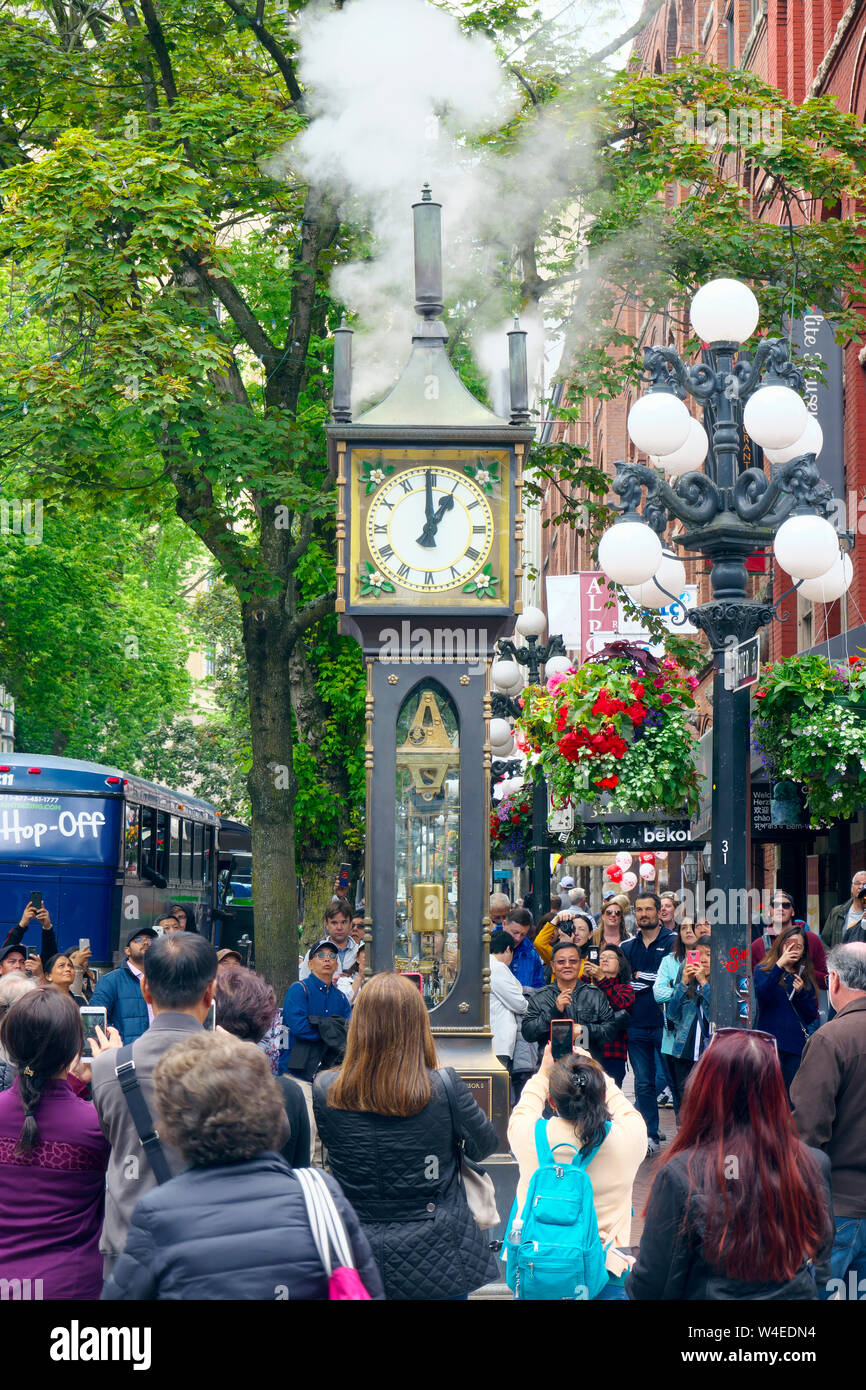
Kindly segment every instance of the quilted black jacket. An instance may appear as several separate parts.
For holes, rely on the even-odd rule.
[[[589,1049],[595,1060],[602,1061],[604,1044],[612,1041],[618,1031],[619,1023],[605,995],[599,988],[578,982],[573,990],[569,1012],[561,1014],[555,1006],[561,988],[554,982],[537,991],[529,1000],[528,1010],[522,1022],[522,1034],[527,1041],[545,1043],[549,1040],[551,1020],[555,1018],[573,1018],[578,1024],[587,1026],[589,1035]]]
[[[267,1151],[247,1163],[209,1168],[191,1168],[145,1194],[135,1207],[124,1253],[120,1255],[102,1293],[103,1300],[328,1300],[328,1280],[315,1246],[299,1182],[281,1156]],[[379,1275],[356,1217],[334,1181],[328,1177],[328,1185],[344,1223],[361,1279],[373,1299],[383,1299]]]
[[[333,1109],[327,1105],[327,1091],[338,1075],[333,1071],[321,1075],[313,1089],[314,1114],[331,1169],[359,1218],[381,1274],[388,1300],[426,1300],[455,1298],[501,1278],[501,1268],[490,1252],[487,1237],[477,1228],[458,1180],[453,1128],[446,1092],[436,1073],[431,1071],[431,1099],[416,1116],[395,1117]],[[468,1157],[478,1162],[497,1149],[497,1135],[460,1077],[449,1068],[455,1087],[462,1135]]]

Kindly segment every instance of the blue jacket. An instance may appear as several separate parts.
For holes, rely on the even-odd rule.
[[[325,984],[312,974],[302,982],[298,981],[291,985],[286,994],[283,1007],[283,1022],[288,1031],[287,1047],[281,1054],[279,1068],[281,1073],[285,1073],[288,1056],[296,1040],[319,1041],[320,1033],[310,1021],[311,1017],[336,1017],[351,1018],[352,1008],[347,996],[333,984]]]
[[[655,999],[653,990],[658,972],[664,959],[671,951],[675,942],[675,934],[664,926],[649,947],[645,947],[639,927],[634,938],[622,943],[621,949],[629,964],[632,972],[632,984],[635,991],[635,998],[628,1030],[631,1038],[642,1032],[661,1032],[664,1022],[661,1006]]]
[[[783,988],[781,984],[783,973],[776,964],[768,971],[762,970],[759,965],[754,972],[754,982],[757,1005],[756,1028],[775,1035],[780,1051],[801,1055],[806,1041],[802,1026],[809,1026],[818,1016],[818,1004],[816,996],[806,983],[801,991],[793,992],[789,979]]]
[[[280,1155],[266,1151],[247,1163],[207,1168],[191,1168],[145,1194],[135,1208],[125,1248],[103,1290],[103,1300],[237,1300],[268,1301],[328,1300],[328,1280],[316,1250],[299,1181]],[[334,1177],[324,1175],[346,1229],[349,1242],[362,1281],[373,1299],[384,1300],[383,1285],[366,1236]]]
[[[522,987],[536,989],[543,987],[545,983],[545,975],[543,962],[528,937],[524,937],[522,941],[514,948],[510,968]]]
[[[148,1029],[150,1023],[147,1006],[139,980],[128,967],[128,961],[118,968],[106,974],[99,979],[90,1001],[92,1007],[106,1007],[108,1025],[117,1028],[125,1044],[132,1043]]]
[[[680,964],[680,975],[673,987],[666,1005],[667,1019],[675,1025],[675,1031],[672,1035],[668,1029],[666,1035],[673,1038],[670,1047],[670,1055],[690,1060],[694,1059],[694,1052],[686,1053],[685,1048],[698,1012],[698,1004],[702,1005],[703,1024],[702,1039],[698,1055],[702,1055],[709,1040],[710,983],[702,986],[696,983],[695,994],[690,998],[687,985],[681,980],[682,964]]]

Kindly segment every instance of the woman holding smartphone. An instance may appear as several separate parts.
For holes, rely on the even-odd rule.
[[[56,953],[47,963],[45,967],[45,981],[71,998],[78,1008],[86,1007],[87,1001],[82,994],[73,992],[72,987],[75,978],[76,968],[69,955],[65,953]]]
[[[548,1105],[554,1116],[546,1121],[546,1138],[550,1147],[564,1163],[572,1162],[574,1146],[589,1152],[601,1138],[600,1147],[587,1164],[599,1234],[606,1251],[608,1285],[596,1296],[597,1300],[624,1300],[624,1280],[631,1262],[621,1249],[631,1244],[632,1191],[635,1177],[646,1153],[647,1137],[645,1122],[630,1101],[588,1053],[580,1049],[556,1063],[547,1044],[539,1072],[527,1082],[509,1120],[508,1142],[519,1165],[516,1211],[520,1220],[531,1178],[539,1163],[534,1130]],[[611,1125],[604,1138],[606,1123]]]
[[[778,934],[767,957],[759,963],[754,973],[754,980],[757,1008],[756,1026],[777,1038],[780,1064],[789,1096],[791,1083],[799,1067],[806,1040],[819,1015],[817,983],[802,927],[792,925]]]
[[[584,965],[584,977],[599,987],[605,995],[613,1011],[619,1030],[614,1038],[603,1045],[603,1068],[621,1088],[624,1080],[627,1057],[627,1030],[630,1012],[636,996],[631,982],[631,969],[624,955],[618,946],[607,945],[601,947],[598,965],[588,961]]]
[[[709,1041],[710,970],[711,962],[710,937],[704,937],[693,947],[685,946],[685,959],[681,964],[666,1004],[666,1026],[663,1044],[668,1041],[667,1064],[675,1110],[679,1114],[686,1081],[696,1061],[701,1057]]]

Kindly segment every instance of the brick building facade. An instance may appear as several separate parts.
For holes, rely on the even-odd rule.
[[[866,0],[667,0],[637,40],[631,62],[643,73],[664,73],[679,55],[696,52],[720,66],[750,70],[797,103],[811,96],[832,95],[840,108],[866,122]],[[844,501],[849,531],[862,527],[853,556],[854,581],[846,599],[827,608],[798,599],[789,600],[790,622],[776,622],[764,635],[764,657],[771,660],[803,650],[841,633],[851,632],[852,651],[866,643],[866,578],[863,537],[866,532],[866,497],[866,349],[862,340],[849,340],[842,348],[844,439]],[[856,825],[842,827],[814,843],[807,877],[804,852],[769,845],[753,856],[754,887],[787,881],[809,900],[809,913],[815,917],[848,879],[848,867],[866,864],[862,813]],[[634,396],[628,393],[612,401],[584,400],[579,422],[559,428],[570,442],[587,444],[593,461],[612,473],[616,460],[636,458],[624,424]],[[546,548],[539,569],[542,578],[595,568],[583,540],[568,528],[550,527],[542,531]],[[683,346],[661,318],[650,319],[634,304],[624,304],[619,311],[619,326],[645,344],[672,341],[681,351]],[[780,596],[793,582],[768,558],[765,572],[752,576],[752,596]],[[704,562],[684,556],[688,582],[699,584],[701,598],[709,596]],[[747,189],[749,174],[742,153],[726,156],[725,172],[741,179]],[[782,208],[771,203],[761,206],[758,215],[783,221]],[[704,703],[699,732],[709,725],[709,709]],[[845,217],[855,212],[850,205],[840,210]],[[833,215],[818,206],[814,216]],[[545,502],[541,518],[553,514]]]

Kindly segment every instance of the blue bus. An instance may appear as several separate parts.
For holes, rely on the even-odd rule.
[[[218,813],[209,803],[107,766],[49,756],[0,753],[0,942],[19,921],[33,891],[40,891],[63,950],[88,937],[94,966],[114,964],[135,924],[150,926],[177,901],[194,910],[198,931],[213,940],[218,898]],[[39,951],[40,928],[29,924],[23,943]]]

